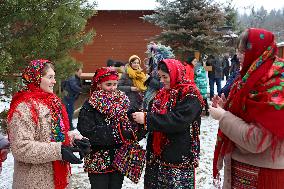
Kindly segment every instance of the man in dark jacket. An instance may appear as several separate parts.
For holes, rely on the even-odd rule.
[[[209,81],[210,95],[210,100],[214,95],[214,85],[216,81],[218,95],[220,95],[221,89],[221,82],[223,75],[223,67],[221,61],[220,61],[212,55],[211,54],[208,58],[208,61],[206,62],[206,66],[212,66],[212,71],[209,71],[208,74]]]
[[[230,67],[229,55],[230,54],[226,53],[223,58],[222,64],[223,68],[223,73],[225,78],[226,76],[226,82],[229,78],[230,72],[229,73]]]
[[[63,101],[66,107],[70,124],[70,130],[74,130],[74,127],[72,122],[74,111],[74,106],[75,102],[79,96],[80,92],[81,94],[82,87],[80,77],[82,72],[82,68],[78,68],[75,73],[76,74],[63,82],[64,97]]]

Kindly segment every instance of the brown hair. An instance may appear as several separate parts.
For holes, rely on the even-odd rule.
[[[131,56],[130,56],[129,60],[129,64],[133,64],[131,63],[137,59],[139,60],[139,64],[141,64],[141,60],[137,55],[133,55]]]
[[[46,63],[43,69],[43,72],[42,73],[44,77],[47,73],[47,70],[50,68],[54,70],[55,70],[55,69],[54,65],[50,62],[49,62],[47,63]]]
[[[247,28],[244,32],[242,32],[238,39],[238,47],[237,47],[240,52],[245,52],[247,48],[248,37],[249,31]]]

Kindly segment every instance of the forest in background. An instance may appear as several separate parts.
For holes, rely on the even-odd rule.
[[[252,27],[263,28],[267,29],[271,31],[275,34],[277,42],[283,42],[284,40],[284,7],[281,8],[277,10],[274,9],[270,11],[266,10],[263,6],[258,9],[254,8],[254,7],[250,10],[249,14],[243,13],[245,14],[238,14],[238,24],[239,22],[241,26],[240,30],[241,29]]]

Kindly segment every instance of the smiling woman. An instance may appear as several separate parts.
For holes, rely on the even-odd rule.
[[[48,189],[52,188],[56,189],[70,187],[69,181],[70,171],[70,163],[77,164],[83,162],[72,153],[75,151],[83,153],[83,149],[75,148],[71,146],[79,143],[82,136],[69,132],[69,123],[67,114],[65,108],[62,104],[61,100],[53,93],[53,87],[56,82],[54,68],[50,60],[32,60],[22,73],[23,82],[27,85],[13,96],[7,118],[8,122],[8,133],[11,144],[11,148],[15,161],[14,165],[13,188],[19,188],[23,189],[34,188],[35,184],[39,188]]]
[[[43,76],[41,80],[40,87],[43,91],[50,93],[53,93],[53,88],[56,83],[55,76],[54,67],[53,65],[48,63],[43,70]]]

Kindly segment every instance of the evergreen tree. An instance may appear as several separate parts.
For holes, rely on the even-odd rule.
[[[79,49],[85,44],[91,41],[94,34],[93,30],[86,31],[85,27],[87,23],[87,19],[95,14],[94,6],[96,5],[95,3],[91,4],[87,3],[87,0],[62,0],[58,1],[52,0],[6,0],[4,1],[0,1],[0,60],[1,64],[0,73],[0,79],[6,81],[5,86],[11,89],[8,84],[8,83],[12,82],[11,79],[6,77],[8,75],[20,73],[23,68],[28,64],[30,60],[41,58],[48,59],[54,62],[56,66],[62,70],[57,70],[57,77],[62,79],[74,71],[74,66],[78,63],[70,57],[70,51]]]
[[[224,24],[224,14],[220,8],[217,4],[212,4],[207,0],[175,0],[171,1],[165,0],[156,0],[160,5],[156,9],[154,14],[150,15],[145,15],[143,19],[158,26],[160,26],[163,30],[161,34],[155,38],[163,44],[171,46],[175,52],[176,55],[183,56],[189,53],[193,52],[198,51],[202,53],[218,53],[223,44],[222,39],[222,33],[218,31],[218,28]]]
[[[232,6],[232,2],[228,3],[224,8],[225,16],[225,25],[231,27],[232,29],[232,31],[237,31],[239,30],[239,26],[237,22],[237,18],[238,14],[237,10]]]

